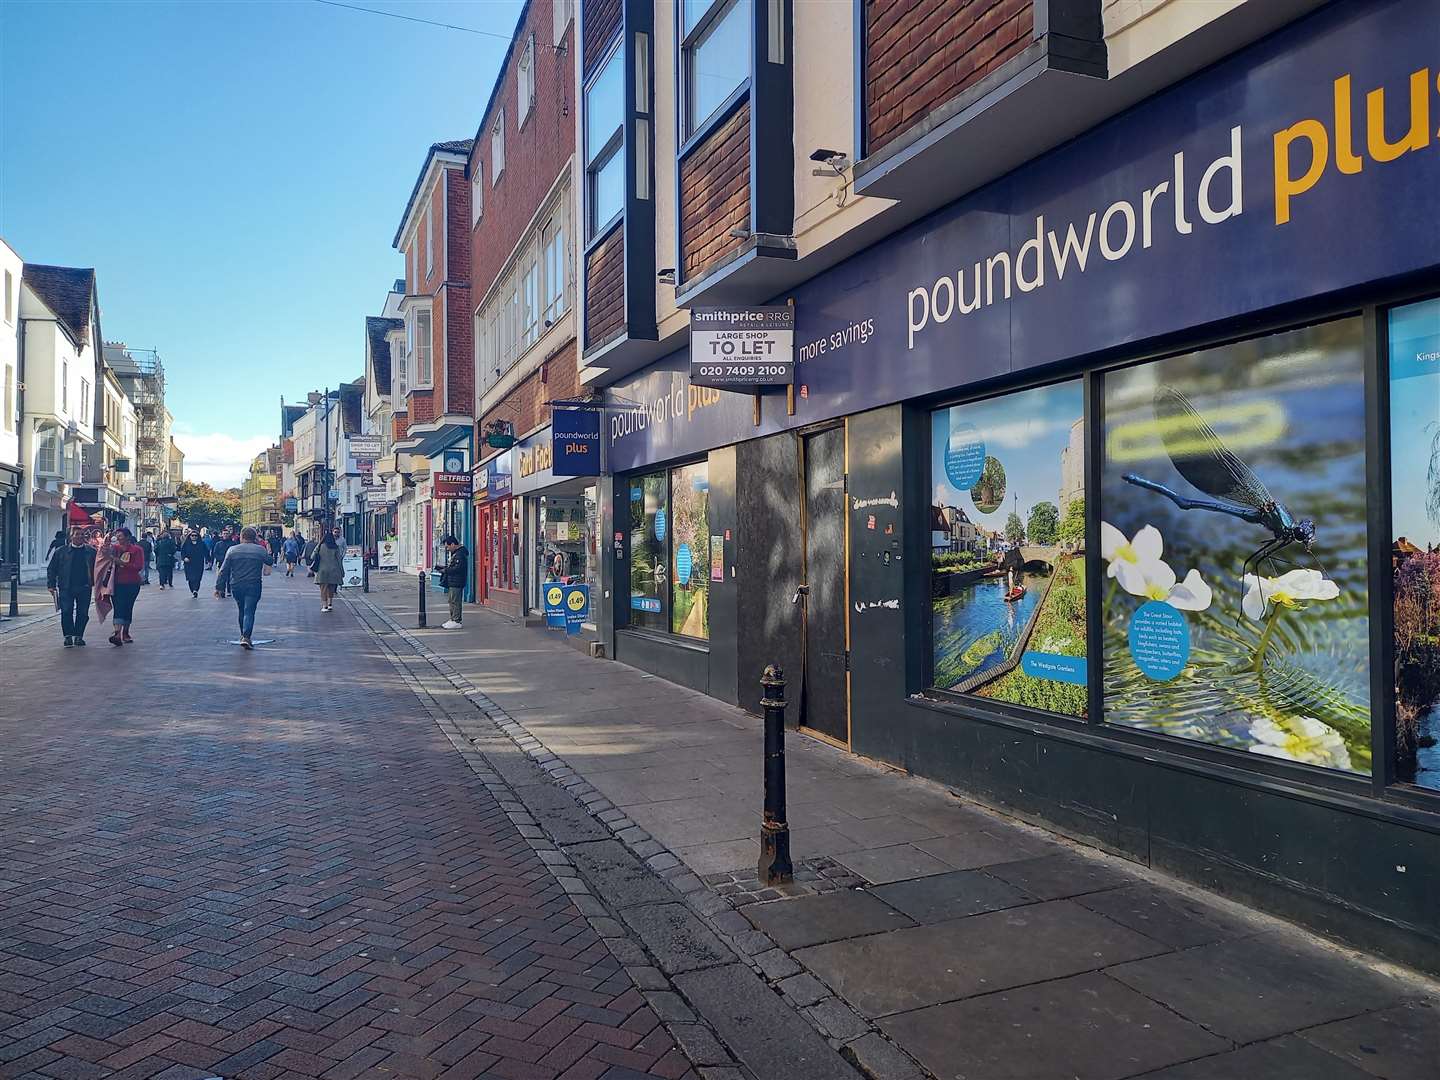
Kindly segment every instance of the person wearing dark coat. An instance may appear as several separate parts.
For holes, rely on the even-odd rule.
[[[231,526],[227,525],[215,541],[211,549],[212,560],[218,576],[219,568],[222,566],[225,554],[236,541],[232,537]],[[221,597],[228,596],[228,588],[221,590]]]
[[[140,583],[147,586],[150,582],[150,568],[154,558],[154,541],[153,534],[147,533],[142,535],[138,543],[144,555],[145,561]]]
[[[193,529],[188,532],[184,541],[179,550],[179,554],[187,584],[194,598],[198,598],[199,589],[209,555],[209,550],[198,534]]]
[[[47,586],[60,611],[64,647],[85,646],[84,631],[89,619],[91,592],[94,582],[94,569],[96,549],[85,541],[84,530],[72,527],[69,542],[53,551],[47,566]]]
[[[159,589],[174,588],[173,578],[178,546],[171,533],[167,530],[153,543],[153,554],[159,578]]]

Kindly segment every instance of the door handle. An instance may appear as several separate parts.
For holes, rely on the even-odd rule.
[[[797,587],[792,597],[791,601],[792,605],[798,604],[802,597],[808,597],[809,593],[809,588],[808,584],[802,584]]]

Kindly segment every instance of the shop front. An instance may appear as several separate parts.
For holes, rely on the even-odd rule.
[[[595,599],[599,596],[601,560],[599,525],[600,481],[597,476],[556,476],[554,469],[553,427],[549,424],[519,442],[515,448],[514,493],[519,500],[523,531],[520,587],[527,624],[545,627],[546,589],[557,585],[587,585],[592,603],[592,617],[583,624],[579,635],[567,635],[567,639],[585,649],[599,635],[593,616]]]
[[[513,494],[513,448],[499,452],[475,468],[473,483],[473,494],[476,543],[473,558],[475,569],[475,600],[511,617],[520,617],[522,610],[522,563],[523,531],[519,502]]]
[[[1352,0],[1328,6],[794,289],[796,381],[793,392],[735,393],[691,385],[685,351],[609,387],[600,534],[611,594],[607,643],[616,658],[756,711],[763,666],[781,663],[789,682],[790,718],[822,738],[1404,962],[1440,971],[1440,916],[1431,884],[1440,870],[1440,496],[1440,373],[1439,71],[1424,0]]]

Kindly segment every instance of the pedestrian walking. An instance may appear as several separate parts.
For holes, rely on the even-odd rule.
[[[286,577],[293,577],[296,566],[303,552],[303,545],[297,533],[293,533],[284,542],[282,550],[284,559],[286,563]]]
[[[178,551],[178,546],[171,532],[167,530],[155,541],[153,549],[160,589],[174,588],[174,569]]]
[[[108,640],[115,646],[132,643],[131,629],[135,602],[138,597],[145,565],[144,552],[128,528],[122,527],[116,531],[109,546],[109,553],[113,568],[113,619],[114,631]]]
[[[442,626],[446,629],[459,629],[462,625],[462,609],[464,594],[468,579],[468,551],[453,534],[444,536],[443,542],[449,558],[441,574],[440,582],[446,591],[450,617]]]
[[[206,552],[206,567],[210,566],[213,562],[213,549],[215,538],[213,532],[206,527],[201,527],[200,537]]]
[[[221,598],[227,588],[236,601],[239,621],[241,646],[247,650],[252,648],[252,635],[256,611],[261,597],[263,578],[271,573],[269,550],[259,542],[257,531],[252,527],[243,527],[240,533],[240,542],[228,548],[216,580],[215,597]]]
[[[232,529],[231,525],[226,525],[212,546],[211,557],[218,575],[218,571],[228,550],[236,541],[232,538]],[[222,596],[227,595],[222,589]]]
[[[47,563],[56,550],[57,550],[67,545],[67,534],[65,528],[57,530],[47,549],[46,556]]]
[[[320,589],[323,613],[332,611],[337,588],[343,580],[343,530],[337,526],[316,545],[310,564],[313,575]]]
[[[64,647],[85,646],[84,633],[89,617],[91,593],[94,586],[95,548],[87,543],[84,530],[77,527],[70,530],[69,543],[53,551],[47,567],[47,588],[59,607]]]
[[[141,578],[141,585],[148,585],[150,581],[150,573],[151,565],[154,559],[154,531],[144,533],[139,541],[144,557],[144,566]]]
[[[179,551],[187,584],[194,598],[198,597],[198,593],[208,558],[208,552],[200,536],[195,530],[190,529]]]

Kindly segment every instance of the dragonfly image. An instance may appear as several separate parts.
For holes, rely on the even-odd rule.
[[[1129,472],[1122,477],[1128,483],[1164,496],[1182,510],[1200,510],[1223,514],[1266,529],[1272,534],[1242,565],[1242,578],[1252,570],[1294,544],[1302,544],[1308,554],[1315,542],[1315,525],[1312,519],[1297,519],[1267,488],[1246,463],[1230,451],[1200,412],[1181,392],[1164,385],[1155,390],[1154,410],[1164,446],[1176,470],[1191,486],[1213,498],[1197,500],[1180,494],[1165,485]]]

